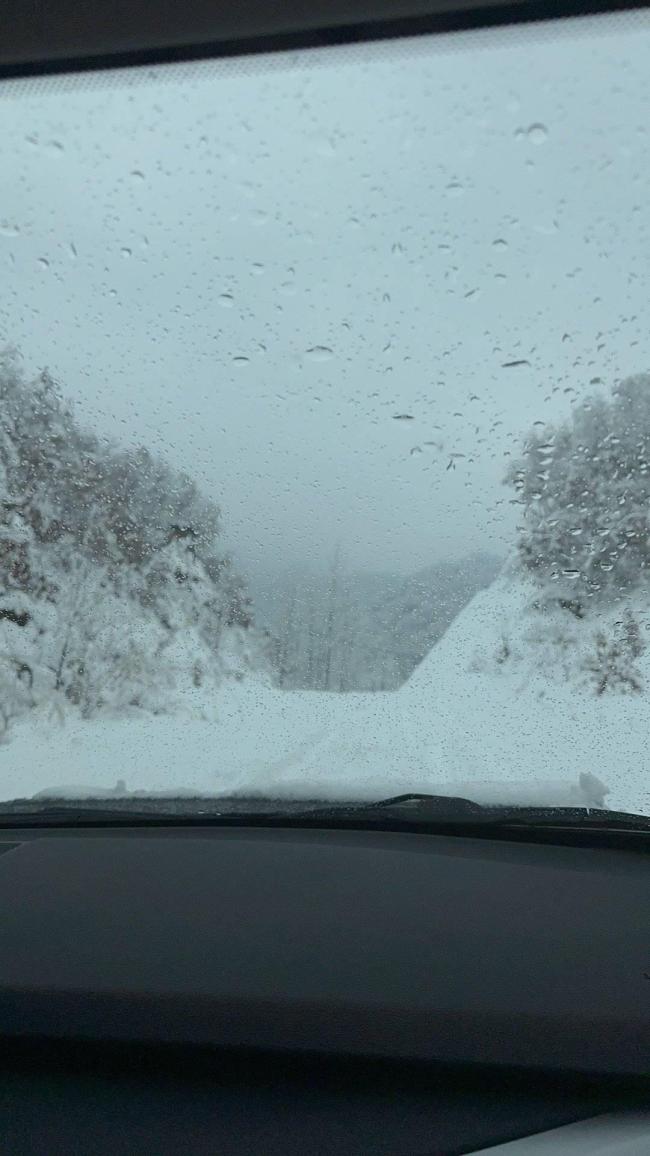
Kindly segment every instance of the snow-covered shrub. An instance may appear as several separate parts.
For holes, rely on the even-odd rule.
[[[607,691],[615,691],[623,693],[640,693],[643,688],[642,675],[635,663],[643,654],[646,648],[640,632],[639,623],[628,608],[622,620],[616,624],[615,633],[608,633],[603,629],[597,631],[594,638],[594,649],[584,660],[584,668],[594,686],[597,695],[601,695]]]

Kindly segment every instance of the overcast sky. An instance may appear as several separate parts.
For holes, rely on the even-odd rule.
[[[158,449],[193,474],[222,506],[227,541],[252,575],[289,563],[326,564],[338,542],[347,565],[406,571],[480,547],[508,549],[517,516],[501,478],[531,423],[564,416],[585,391],[649,367],[647,310],[650,251],[650,23],[642,13],[539,33],[534,27],[363,49],[326,50],[275,59],[125,75],[9,88],[0,107],[0,341],[18,344],[29,371],[47,364],[86,420],[102,432]]]

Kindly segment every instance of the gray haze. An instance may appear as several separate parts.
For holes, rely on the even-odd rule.
[[[144,442],[196,476],[222,506],[227,542],[251,574],[327,563],[337,545],[348,567],[406,572],[478,549],[508,550],[517,515],[501,482],[508,458],[532,423],[563,416],[585,391],[648,367],[647,300],[650,107],[647,79],[650,23],[637,13],[541,36],[533,28],[385,47],[302,54],[278,60],[116,75],[110,81],[11,86],[0,106],[0,341],[18,345],[30,370],[46,364],[92,425],[129,443]]]

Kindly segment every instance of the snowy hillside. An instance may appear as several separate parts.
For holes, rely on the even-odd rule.
[[[650,731],[650,653],[647,649],[633,664],[642,690],[626,693],[620,686],[609,693],[598,694],[597,674],[589,668],[598,651],[598,636],[613,638],[625,627],[624,607],[580,621],[559,610],[541,613],[530,607],[536,592],[532,586],[505,573],[486,591],[479,593],[455,622],[404,688],[402,703],[412,753],[424,761],[436,751],[451,780],[490,777],[511,780],[575,779],[580,774],[595,775],[608,786],[607,806],[650,812],[650,782],[647,769],[648,735]],[[650,601],[639,598],[630,610],[643,621],[650,620]],[[428,712],[432,722],[428,728],[418,725]]]
[[[266,667],[265,638],[255,630],[246,585],[223,547],[220,509],[190,477],[144,447],[124,448],[82,426],[52,378],[44,371],[30,381],[15,353],[0,351],[0,739],[8,741],[19,722],[45,714],[92,719],[180,713],[199,687],[216,689],[227,678],[237,679]]]

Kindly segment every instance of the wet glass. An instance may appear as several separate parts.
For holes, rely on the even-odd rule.
[[[650,132],[649,17],[638,13],[237,60],[5,83],[0,90],[0,484],[0,797],[231,794],[290,799],[365,799],[418,790],[650,810],[644,761],[650,698],[650,381],[645,316]]]

